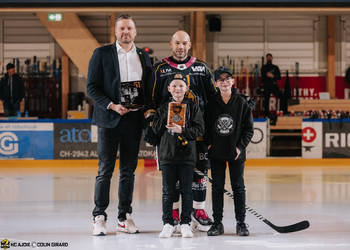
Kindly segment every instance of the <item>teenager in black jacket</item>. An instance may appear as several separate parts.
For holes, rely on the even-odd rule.
[[[193,169],[195,166],[197,158],[196,145],[196,138],[204,135],[204,123],[199,106],[189,99],[184,98],[187,88],[186,79],[180,74],[176,74],[170,84],[168,89],[172,96],[170,100],[161,105],[157,110],[153,121],[152,128],[155,134],[161,138],[158,150],[159,154],[158,159],[161,170],[162,168],[163,192],[162,198],[163,208],[163,215],[162,217],[164,225],[163,230],[158,237],[165,238],[171,237],[175,229],[172,214],[173,203],[176,193],[176,183],[179,179],[182,203],[181,220],[181,231],[182,237],[193,237],[190,225],[192,208],[192,189]],[[173,123],[167,126],[168,110],[169,102],[174,102],[186,104],[185,123],[184,127]]]
[[[234,82],[232,74],[228,68],[220,67],[214,73],[216,86],[220,90],[218,94],[209,100],[205,114],[205,122],[206,132],[205,139],[208,145],[209,151],[209,157],[211,164],[211,172],[213,181],[212,192],[212,204],[214,223],[208,232],[208,236],[216,236],[224,233],[224,228],[222,223],[223,211],[223,192],[225,180],[226,165],[228,161],[231,185],[234,195],[235,214],[237,223],[236,230],[238,235],[245,236],[249,235],[245,222],[245,189],[243,176],[244,170],[244,163],[246,159],[246,152],[245,150],[253,135],[253,120],[251,108],[245,98],[234,89],[232,89]]]

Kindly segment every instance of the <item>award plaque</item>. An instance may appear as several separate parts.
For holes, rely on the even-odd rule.
[[[131,81],[129,82],[121,82],[121,105],[122,105],[127,108],[140,108],[144,107],[144,98],[142,90],[142,82],[140,81]]]
[[[176,124],[180,125],[181,127],[185,127],[186,117],[186,104],[172,102],[169,103],[168,111],[168,115],[167,124],[168,126],[173,123]]]

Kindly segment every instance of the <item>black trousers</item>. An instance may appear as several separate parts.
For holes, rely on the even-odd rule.
[[[95,205],[92,216],[103,215],[107,218],[105,211],[109,204],[110,188],[110,183],[116,160],[118,148],[119,146],[119,168],[120,174],[118,196],[119,201],[118,208],[118,219],[122,220],[126,220],[126,213],[132,213],[132,207],[131,207],[134,185],[134,172],[137,166],[139,147],[142,132],[143,116],[140,111],[132,111],[123,116],[116,128],[98,128],[98,174],[96,178],[94,199]]]
[[[21,110],[20,109],[20,103],[18,102],[13,103],[9,101],[5,101],[3,102],[4,110],[4,115],[7,116],[17,116],[17,111]]]
[[[181,224],[188,224],[191,222],[192,202],[192,187],[193,171],[194,165],[188,164],[161,164],[162,174],[162,181],[163,185],[162,192],[162,206],[163,214],[162,219],[164,224],[168,224],[173,225],[172,211],[173,207],[173,203],[176,193],[176,184],[178,180],[179,182],[180,192],[182,201],[181,220]]]
[[[204,202],[206,199],[206,178],[203,177],[195,173],[193,173],[192,191],[193,197],[193,201],[198,202]],[[208,170],[210,167],[210,163],[208,157],[208,152],[207,145],[203,142],[205,141],[196,141],[196,146],[198,157],[197,161],[196,166],[197,169],[206,174],[207,174]],[[175,197],[174,202],[178,202],[180,197],[180,192],[178,186],[177,187],[177,191]]]
[[[229,176],[230,174],[231,185],[234,196],[235,217],[237,222],[244,222],[246,213],[245,204],[246,195],[243,174],[244,176],[244,161],[240,159],[235,160],[228,160],[229,168]],[[211,173],[213,181],[212,186],[212,205],[214,222],[218,223],[222,221],[223,215],[224,197],[224,189],[226,173],[226,165],[227,161],[221,160],[211,159]]]
[[[282,91],[279,88],[277,84],[265,84],[264,87],[264,93],[263,91],[264,98],[264,102],[265,116],[268,117],[269,117],[270,111],[270,95],[273,94],[278,98],[280,99],[280,105],[279,109],[284,111],[285,112],[286,112],[285,107],[285,102]]]

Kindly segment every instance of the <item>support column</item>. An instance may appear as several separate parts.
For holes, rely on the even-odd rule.
[[[191,15],[191,26],[190,30],[192,42],[192,55],[204,61],[206,61],[206,21],[205,14],[202,10],[197,12],[192,12]]]
[[[62,107],[61,105],[62,113],[62,119],[66,119],[67,118],[68,102],[68,96],[70,84],[69,83],[69,58],[67,54],[66,54],[64,50],[62,50],[62,56],[61,60],[62,64],[62,81],[61,85]]]
[[[336,98],[335,83],[335,16],[333,15],[329,15],[328,18],[328,40],[327,38],[328,46],[328,68],[327,85],[327,89],[330,95],[331,100]]]

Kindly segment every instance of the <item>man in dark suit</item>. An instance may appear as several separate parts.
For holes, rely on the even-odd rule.
[[[93,99],[95,103],[92,122],[98,126],[98,174],[96,178],[94,201],[95,201],[95,207],[92,213],[94,217],[93,230],[93,235],[105,235],[107,215],[105,211],[109,203],[110,182],[115,165],[118,148],[120,153],[119,164],[120,173],[118,199],[119,197],[118,212],[118,223],[117,227],[118,231],[130,233],[135,233],[139,231],[131,218],[132,209],[131,205],[134,185],[134,172],[137,166],[139,146],[144,122],[143,109],[133,109],[125,107],[121,104],[121,86],[123,82],[137,81],[141,81],[142,91],[152,82],[152,64],[147,54],[135,46],[134,42],[136,35],[136,26],[130,15],[122,15],[116,20],[115,34],[117,39],[116,43],[100,47],[95,50],[90,60],[87,81],[87,93]]]

